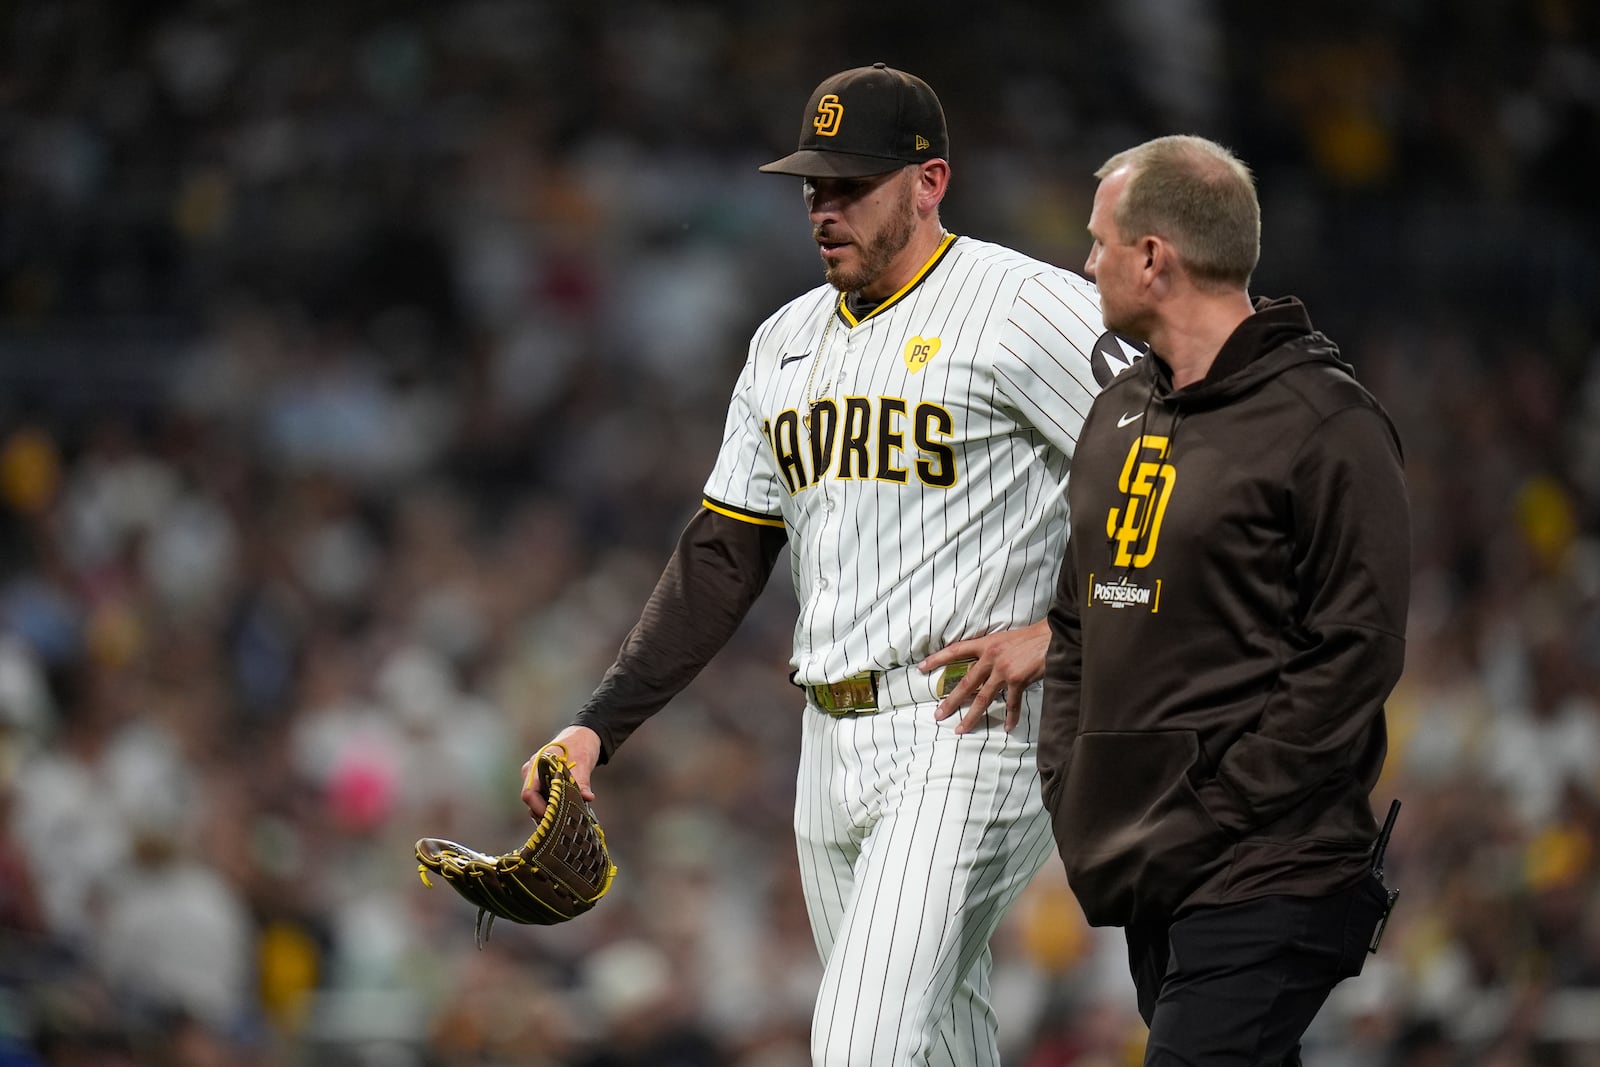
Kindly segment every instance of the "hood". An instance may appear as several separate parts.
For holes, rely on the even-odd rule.
[[[1277,299],[1257,298],[1255,313],[1241,323],[1222,347],[1204,379],[1179,390],[1173,390],[1170,370],[1159,356],[1142,360],[1143,371],[1151,381],[1152,401],[1182,411],[1199,411],[1225,404],[1297,365],[1316,362],[1332,364],[1353,375],[1353,368],[1341,358],[1337,345],[1313,327],[1306,310],[1299,298],[1287,297]]]

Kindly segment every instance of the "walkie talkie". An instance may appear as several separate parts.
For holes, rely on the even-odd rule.
[[[1399,893],[1398,888],[1389,888],[1383,881],[1383,866],[1385,854],[1401,803],[1396,798],[1391,804],[1381,831],[1374,843],[1371,873],[1383,887],[1386,894],[1386,904],[1369,944],[1369,953],[1376,953]]]

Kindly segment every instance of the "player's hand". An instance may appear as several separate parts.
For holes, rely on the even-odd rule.
[[[564,729],[538,751],[542,752],[554,745],[564,746],[573,768],[573,776],[584,800],[592,802],[595,798],[590,785],[593,771],[599,761],[601,747],[598,735],[587,727],[572,725]],[[546,805],[537,771],[537,752],[524,763],[522,770],[523,789],[520,797],[534,819],[542,818]]]
[[[941,722],[970,704],[970,709],[957,724],[956,733],[966,733],[975,730],[987,716],[989,707],[1003,693],[1006,709],[1004,728],[1009,733],[1020,720],[1024,690],[1043,678],[1050,635],[1048,621],[1042,620],[1025,628],[1000,632],[954,643],[930,655],[917,665],[928,673],[956,660],[973,659],[977,660],[956,686],[940,703],[934,717]]]

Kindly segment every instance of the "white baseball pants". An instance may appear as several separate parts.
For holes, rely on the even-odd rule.
[[[1011,735],[1002,730],[1003,705],[995,704],[987,728],[957,736],[958,715],[935,723],[936,699],[890,706],[871,714],[833,717],[809,705],[805,712],[794,821],[802,885],[824,972],[811,1030],[815,1067],[1000,1067],[996,1016],[989,1002],[990,940],[1002,917],[1054,848],[1048,817],[1042,807],[1032,739],[1037,735],[1042,686],[1026,691],[1021,722]],[[893,701],[896,687],[884,686],[879,694]]]

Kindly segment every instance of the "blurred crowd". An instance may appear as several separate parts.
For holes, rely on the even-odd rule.
[[[1374,804],[1403,800],[1387,871],[1403,893],[1379,954],[1337,994],[1308,1038],[1307,1067],[1596,1067],[1600,1062],[1600,240],[1600,12],[1587,0],[1406,0],[1374,6],[1173,0],[866,9],[842,3],[484,0],[454,3],[36,0],[0,10],[0,1067],[803,1067],[818,967],[797,886],[790,823],[801,701],[786,679],[792,598],[780,573],[726,653],[597,774],[598,807],[621,869],[613,894],[583,921],[552,929],[499,925],[478,952],[470,906],[417,878],[411,843],[427,835],[510,849],[528,833],[518,769],[599,680],[699,497],[749,330],[784,299],[821,281],[796,187],[754,168],[792,146],[806,92],[828,72],[881,59],[928,77],[950,112],[955,183],[943,215],[949,228],[1078,266],[1096,165],[1113,152],[1161,132],[1200,132],[1231,145],[1260,175],[1266,228],[1257,292],[1300,295],[1401,426],[1415,511],[1415,579],[1407,671],[1390,705],[1391,755]],[[1051,861],[997,938],[996,998],[1008,1062],[1023,1067],[1136,1065],[1142,1038],[1116,934],[1087,928]]]

